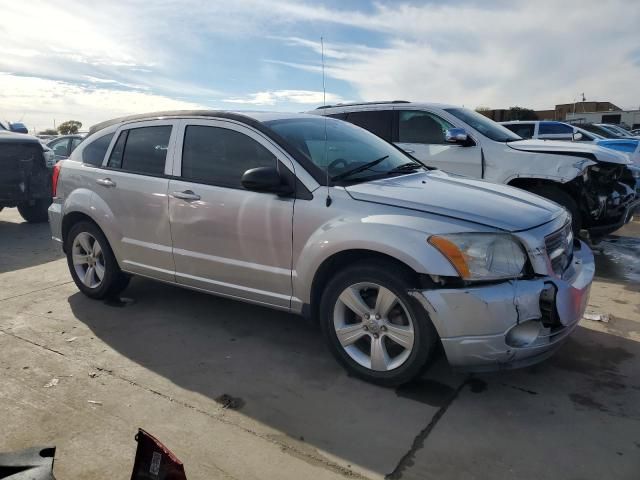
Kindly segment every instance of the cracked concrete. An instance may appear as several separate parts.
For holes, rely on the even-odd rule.
[[[137,427],[144,428],[158,437],[184,461],[189,478],[258,479],[423,478],[636,478],[640,467],[640,306],[640,287],[629,280],[628,267],[618,272],[610,260],[592,291],[590,310],[612,314],[610,323],[584,322],[572,340],[552,360],[531,369],[472,377],[452,372],[441,359],[422,379],[395,391],[375,387],[348,377],[332,360],[317,329],[295,316],[188,291],[136,278],[124,295],[133,300],[117,304],[92,301],[78,293],[67,272],[66,262],[48,238],[48,226],[23,224],[14,210],[0,212],[0,451],[47,443],[58,446],[55,471],[58,478],[127,478],[132,467]],[[225,394],[241,399],[239,410],[224,408],[215,400]],[[43,388],[53,377],[59,380],[56,386]]]

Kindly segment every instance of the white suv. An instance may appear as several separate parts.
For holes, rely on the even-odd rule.
[[[501,125],[474,111],[452,105],[393,101],[387,102],[348,104],[320,107],[310,113],[341,119],[365,128],[397,146],[426,164],[449,172],[515,186],[538,194],[564,206],[572,214],[574,233],[584,229],[594,238],[613,232],[628,222],[637,204],[633,174],[627,166],[631,162],[625,155],[593,145],[559,141],[525,140]]]

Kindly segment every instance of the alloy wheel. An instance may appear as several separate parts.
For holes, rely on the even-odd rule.
[[[78,277],[83,284],[89,288],[98,288],[102,283],[105,273],[105,266],[102,248],[94,236],[87,232],[81,232],[75,238],[72,245],[72,258],[75,271]]]
[[[377,371],[388,371],[400,367],[411,354],[414,344],[414,323],[407,308],[398,296],[388,289],[375,283],[364,282],[350,285],[339,295],[334,308],[333,323],[338,341],[346,353],[356,362],[366,368]]]

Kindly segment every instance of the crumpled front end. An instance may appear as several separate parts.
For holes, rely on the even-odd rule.
[[[631,166],[600,164],[589,167],[585,176],[578,180],[583,219],[583,228],[589,231],[591,237],[599,237],[610,233],[620,228],[629,222],[634,210],[640,205],[640,199],[638,195],[638,178],[634,177],[635,170]]]
[[[576,327],[585,310],[595,269],[593,254],[584,243],[578,241],[566,268],[561,276],[551,274],[530,279],[512,280],[499,283],[452,289],[445,288],[412,292],[428,313],[441,339],[447,359],[452,366],[466,370],[479,371],[521,367],[538,362],[553,354]]]

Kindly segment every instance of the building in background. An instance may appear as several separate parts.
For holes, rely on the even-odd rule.
[[[640,110],[620,110],[616,111],[605,111],[568,113],[566,119],[568,122],[577,124],[582,123],[601,123],[618,124],[633,129],[640,128]]]
[[[640,119],[640,117],[627,116],[628,113],[638,112],[637,110],[631,111],[624,111],[613,103],[608,102],[582,101],[580,102],[561,104],[556,105],[554,109],[544,110],[532,110],[524,108],[496,109],[481,109],[479,112],[492,119],[499,122],[503,121],[524,120],[547,120],[566,121],[573,119],[585,118],[584,122],[605,123],[625,123],[631,127],[633,123],[624,119],[635,119],[637,124]],[[526,119],[521,116],[524,112],[528,114]]]

